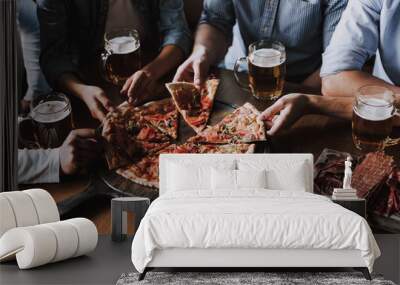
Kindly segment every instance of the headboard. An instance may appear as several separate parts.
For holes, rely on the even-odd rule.
[[[235,161],[236,167],[242,163],[257,163],[268,169],[277,165],[289,165],[301,164],[302,169],[304,169],[305,176],[305,192],[313,192],[313,154],[161,154],[159,162],[159,190],[160,196],[168,191],[167,186],[168,174],[167,172],[169,163],[186,163],[204,166],[210,165],[211,166],[217,162],[226,161]],[[289,171],[291,170],[286,168],[285,171]],[[279,190],[286,190],[284,189],[276,189]]]

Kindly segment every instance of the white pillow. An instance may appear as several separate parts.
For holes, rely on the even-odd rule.
[[[214,190],[239,190],[245,188],[266,188],[267,184],[266,172],[265,169],[261,170],[240,170],[218,169],[212,168],[211,173],[211,188]]]
[[[196,163],[192,160],[188,159],[188,160],[183,159],[181,160],[177,160],[173,162],[169,162],[167,165],[167,191],[174,191],[197,190],[211,190],[211,168],[224,169],[234,169],[236,164],[234,160],[228,161],[213,161],[209,164],[200,164]]]
[[[236,190],[237,186],[236,179],[236,170],[224,169],[220,169],[212,168],[211,173],[211,189],[214,190],[224,189],[225,190]]]
[[[264,169],[260,170],[236,170],[236,176],[237,188],[266,188],[267,186],[267,171]]]
[[[244,160],[238,159],[238,170],[253,170],[266,169],[267,183],[267,188],[273,190],[303,191],[309,188],[309,171],[313,171],[308,168],[306,161],[302,160],[270,160],[268,161],[260,159],[248,160]]]

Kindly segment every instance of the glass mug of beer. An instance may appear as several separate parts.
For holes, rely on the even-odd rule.
[[[268,40],[261,40],[251,44],[249,47],[248,56],[240,58],[236,61],[234,68],[234,73],[237,83],[243,88],[251,91],[252,95],[258,99],[266,101],[272,101],[277,99],[282,95],[284,84],[286,69],[285,63],[286,57],[285,47],[280,42],[266,39]],[[247,83],[241,76],[244,72],[247,76]]]
[[[19,131],[24,130],[23,126],[29,126],[31,126],[30,130],[33,134],[29,134],[32,139],[24,139],[29,135],[20,133],[20,137],[24,144],[25,145],[35,145],[41,148],[55,148],[61,146],[68,135],[73,128],[71,104],[67,96],[61,93],[52,92],[47,94],[37,96],[31,103],[31,110],[29,116],[22,121],[19,122]],[[28,129],[25,127],[25,132]]]
[[[392,131],[393,121],[394,116],[399,115],[399,114],[394,105],[394,93],[389,89],[384,87],[371,85],[362,87],[358,90],[353,107],[352,124],[352,130],[353,140],[356,148],[364,152],[372,152],[382,150],[386,147],[400,143],[400,139],[392,139],[389,137]]]
[[[104,47],[105,51],[102,55],[103,70],[108,81],[114,85],[122,87],[125,82],[130,76],[141,68],[140,44],[139,35],[136,30],[126,28],[124,29],[112,30],[112,31],[105,33],[104,39],[105,43]]]

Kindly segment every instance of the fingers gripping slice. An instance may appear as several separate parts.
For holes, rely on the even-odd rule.
[[[176,106],[186,123],[198,133],[202,131],[206,126],[211,113],[219,82],[219,79],[210,79],[205,82],[205,87],[199,91],[194,84],[186,82],[168,83],[166,86],[171,95]]]

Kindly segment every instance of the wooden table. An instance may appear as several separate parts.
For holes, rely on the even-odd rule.
[[[353,144],[351,133],[351,122],[317,115],[308,115],[303,117],[289,130],[277,136],[271,138],[271,151],[277,153],[312,153],[316,159],[324,148],[328,148],[353,153],[358,153]],[[110,213],[110,205],[109,198],[101,197],[90,200],[76,210],[70,213],[69,216],[77,216],[86,217],[92,220],[96,225],[100,234],[107,234],[111,232]],[[267,104],[256,100],[247,92],[240,89],[236,83],[231,71],[222,70],[220,74],[221,81],[217,97],[218,100],[230,103],[239,106],[247,102],[254,104],[259,110],[265,109]],[[57,202],[61,201],[85,190],[89,181],[89,177],[75,177],[59,184],[29,185],[25,185],[21,188],[40,187],[45,189],[51,193]],[[83,106],[79,106],[80,103],[76,103],[77,107],[73,106],[74,114],[76,123],[76,127],[93,127],[97,124],[90,118],[88,110]],[[399,164],[400,160],[400,147],[392,148],[388,150],[392,155],[396,154],[396,159]]]

